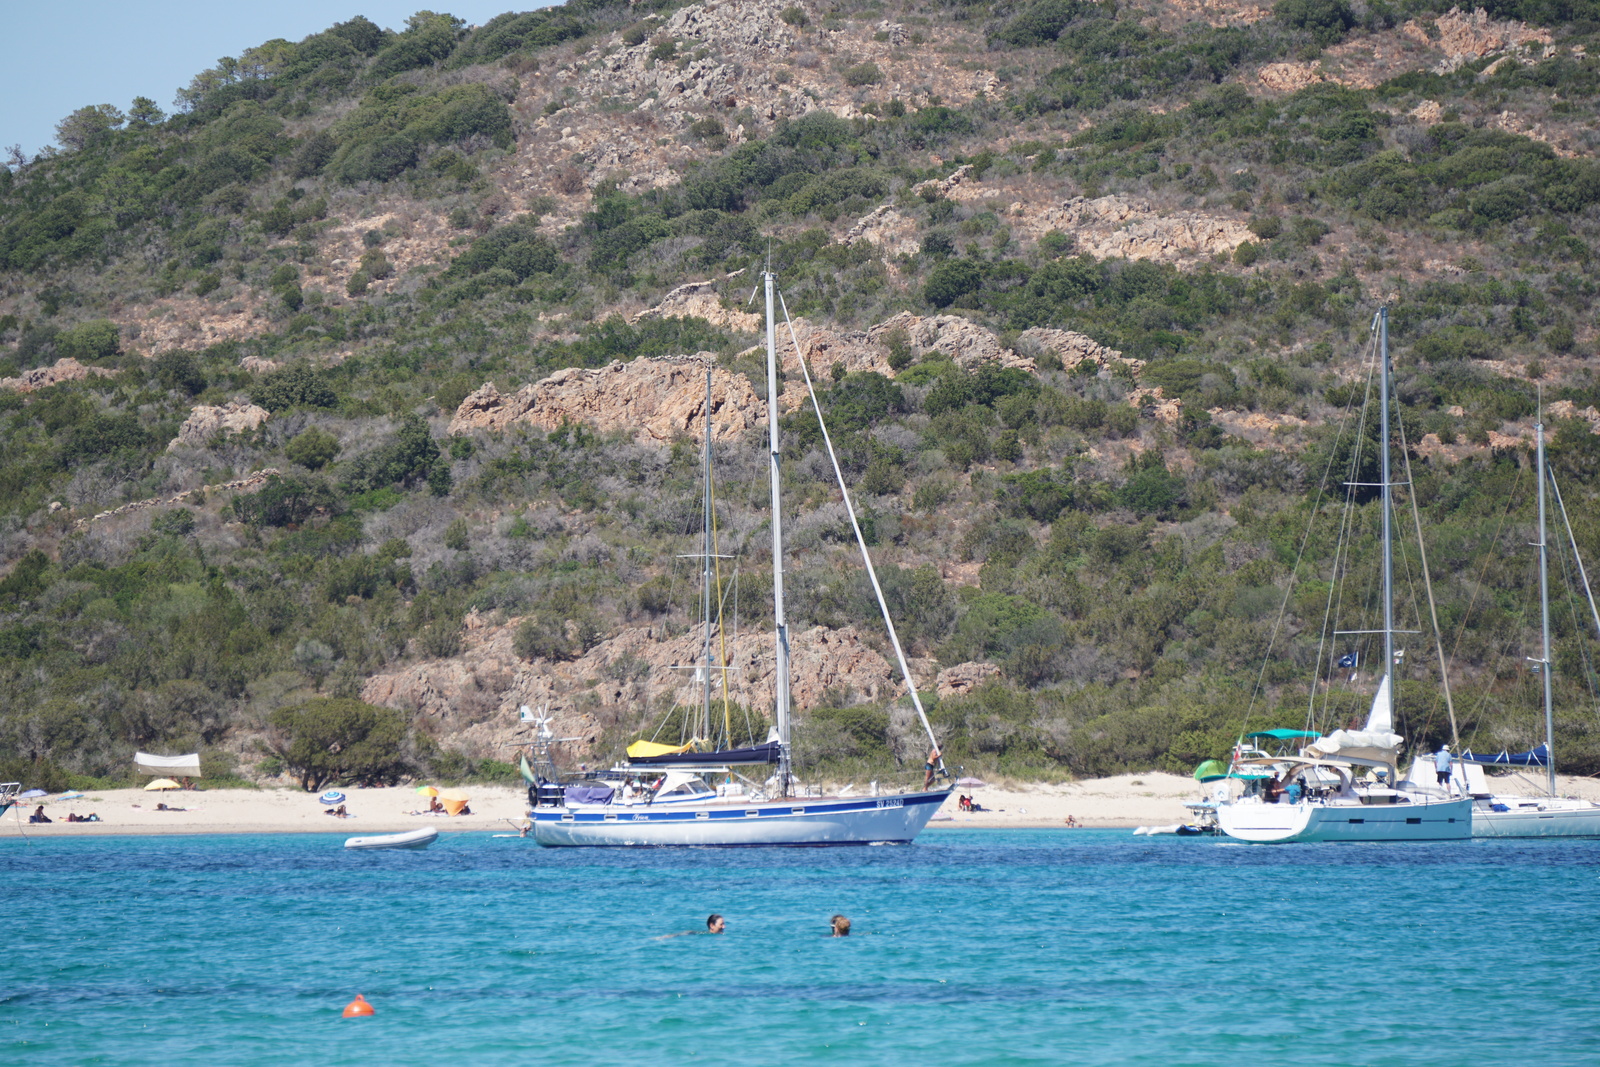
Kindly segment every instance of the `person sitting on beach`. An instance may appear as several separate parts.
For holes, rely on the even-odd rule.
[[[343,818],[349,817],[345,804],[340,804],[337,808],[329,809],[324,813],[334,817]]]
[[[925,764],[925,776],[924,789],[930,788],[934,778],[938,762],[942,753],[936,744],[930,751]]]
[[[444,813],[445,809],[443,805],[437,797],[431,797],[428,810],[429,813]]]
[[[38,824],[54,822],[44,812],[44,807],[41,803],[29,818],[29,822]]]
[[[840,914],[834,914],[830,921],[832,933],[831,937],[847,937],[850,935],[851,921],[846,917]]]
[[[1070,814],[1065,817],[1065,823],[1066,827],[1077,828],[1082,825]]]

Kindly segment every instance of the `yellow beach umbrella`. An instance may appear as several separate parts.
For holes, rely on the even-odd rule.
[[[430,785],[425,785],[417,789],[416,794],[429,797],[435,797],[439,795],[439,791],[434,787]]]
[[[181,789],[179,783],[167,778],[159,778],[153,780],[144,787],[145,791],[150,791],[173,790]]]
[[[440,793],[440,800],[449,815],[454,816],[459,815],[469,802],[470,798],[465,792],[452,790]]]

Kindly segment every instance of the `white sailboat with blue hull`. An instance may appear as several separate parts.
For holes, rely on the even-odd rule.
[[[653,795],[633,804],[619,796],[605,798],[545,781],[532,783],[531,836],[543,846],[681,847],[850,845],[912,842],[951,792],[948,786],[890,795],[835,797],[789,795],[793,789],[789,676],[790,652],[784,601],[775,295],[775,277],[769,270],[763,273],[766,309],[769,448],[776,666],[774,690],[775,738],[759,755],[777,765],[764,794],[723,796],[713,789],[696,790],[689,781],[683,799],[657,805]],[[932,747],[926,785],[931,785],[934,770],[948,778],[886,605],[803,358],[799,360],[837,481],[911,701]],[[750,761],[727,758],[735,754],[711,752],[672,760],[672,776],[696,780],[696,773],[725,772],[731,764]]]

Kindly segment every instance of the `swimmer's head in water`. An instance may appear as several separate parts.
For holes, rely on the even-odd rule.
[[[725,931],[725,922],[723,916],[714,913],[708,917],[706,924],[708,933],[719,934]]]
[[[842,915],[837,914],[831,917],[832,936],[837,937],[844,937],[850,935],[851,922],[848,918]]]

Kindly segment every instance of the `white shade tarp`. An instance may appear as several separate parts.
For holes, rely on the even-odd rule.
[[[135,764],[138,772],[147,775],[166,777],[201,777],[199,753],[179,756],[158,756],[136,751]]]

